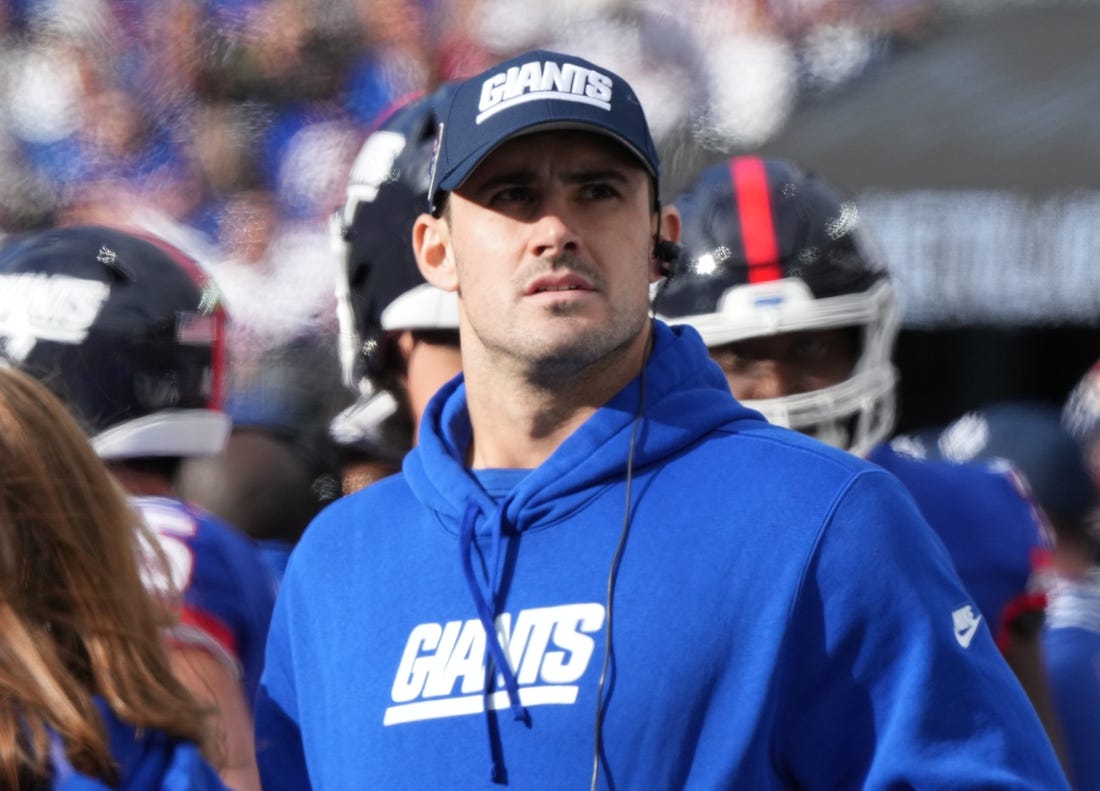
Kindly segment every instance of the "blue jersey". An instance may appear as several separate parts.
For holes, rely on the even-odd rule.
[[[598,410],[537,469],[497,475],[473,472],[464,464],[472,433],[461,376],[442,388],[428,406],[417,447],[405,459],[403,472],[333,503],[315,519],[291,556],[276,605],[256,713],[257,753],[265,790],[491,788],[587,788],[598,762],[598,787],[662,789],[776,788],[1065,789],[1065,780],[1038,718],[1000,653],[938,538],[895,477],[859,458],[766,422],[732,400],[723,376],[693,328],[656,325],[646,372]]]
[[[153,530],[168,561],[173,585],[182,594],[183,606],[180,628],[175,631],[173,639],[200,645],[226,661],[240,675],[249,703],[253,700],[262,668],[264,646],[274,601],[275,585],[273,578],[254,542],[239,531],[200,509],[173,498],[140,496],[130,498],[146,524]],[[150,584],[156,587],[162,583],[151,579]]]
[[[869,460],[888,470],[901,480],[915,500],[922,514],[943,541],[965,586],[1001,641],[1007,639],[1006,624],[1026,611],[1041,610],[1045,601],[1034,589],[1033,576],[1036,566],[1051,546],[1050,538],[1032,503],[1026,496],[1011,472],[981,463],[958,463],[914,457],[897,451],[888,444],[879,444],[869,455]]]
[[[109,786],[102,781],[79,773],[70,764],[59,741],[55,738],[51,746],[51,755],[54,775],[52,787],[56,791],[166,791],[227,791],[215,772],[201,756],[198,747],[192,743],[180,740],[159,731],[147,729],[137,729],[119,719],[100,698],[96,700],[97,705],[106,727],[112,757],[118,766],[120,775],[117,783]]]
[[[1062,729],[1074,785],[1080,789],[1100,789],[1100,706],[1100,568],[1093,568],[1086,576],[1075,579],[1060,576],[1052,579],[1048,593],[1049,603],[1043,637],[1044,654],[1056,710]]]

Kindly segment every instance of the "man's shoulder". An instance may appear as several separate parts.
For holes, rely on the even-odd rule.
[[[755,503],[784,503],[794,508],[802,506],[807,514],[826,509],[861,479],[869,479],[859,488],[890,488],[890,477],[880,468],[852,454],[791,430],[756,420],[730,422],[702,436],[695,444],[675,456],[661,461],[662,476],[676,486],[703,488],[709,495],[740,510],[748,500]],[[877,484],[872,481],[880,477],[884,480]]]
[[[711,435],[718,442],[715,451],[740,459],[757,460],[765,467],[760,471],[771,475],[784,470],[802,475],[809,470],[820,470],[823,475],[828,472],[844,477],[877,468],[860,457],[798,432],[757,419],[737,419],[717,428]]]

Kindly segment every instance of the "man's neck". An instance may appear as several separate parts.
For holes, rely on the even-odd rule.
[[[474,436],[467,462],[474,469],[493,468],[534,469],[540,465],[598,409],[610,400],[640,372],[649,346],[644,339],[571,375],[564,375],[548,381],[476,354],[464,354],[464,373],[468,407]]]

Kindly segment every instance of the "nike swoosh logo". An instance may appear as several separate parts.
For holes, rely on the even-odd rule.
[[[960,629],[955,629],[955,637],[960,646],[964,648],[968,648],[977,632],[979,626],[981,622],[981,617],[980,615],[965,627]]]

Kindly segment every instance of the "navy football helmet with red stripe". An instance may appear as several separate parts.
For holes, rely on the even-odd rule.
[[[341,330],[341,360],[345,384],[368,396],[373,392],[371,379],[382,375],[387,365],[383,338],[386,332],[399,330],[458,331],[458,297],[428,284],[421,275],[412,248],[412,228],[417,217],[428,209],[428,192],[432,159],[438,131],[435,108],[453,89],[449,82],[427,95],[402,105],[366,138],[352,166],[344,204],[333,217],[333,233],[343,253],[343,269],[337,284],[338,314]]]
[[[58,395],[82,423],[100,457],[107,459],[199,456],[221,450],[230,427],[229,419],[219,408],[224,315],[216,291],[191,259],[164,242],[115,229],[95,226],[72,226],[31,233],[0,250],[0,363],[19,367],[42,381]]]
[[[880,255],[864,227],[857,206],[816,175],[787,160],[743,156],[707,168],[677,201],[683,224],[683,253],[676,271],[663,288],[656,305],[660,317],[672,324],[693,324],[709,347],[780,333],[853,327],[860,329],[858,359],[848,380],[818,390],[744,402],[771,420],[862,455],[888,434],[894,422],[896,373],[890,361],[899,322],[894,290]]]

